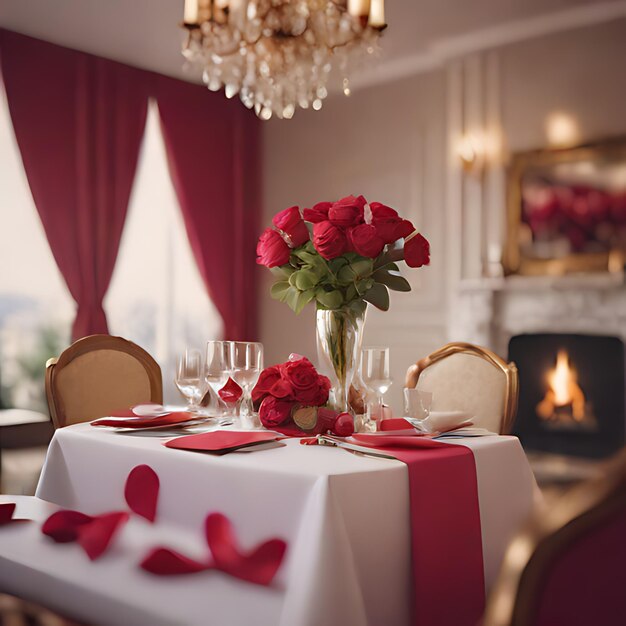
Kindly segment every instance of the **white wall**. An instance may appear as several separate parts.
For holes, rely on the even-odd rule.
[[[390,312],[372,311],[367,323],[365,344],[382,344],[391,346],[395,386],[390,396],[395,409],[401,410],[400,393],[407,365],[449,340],[472,339],[463,335],[463,313],[454,294],[467,279],[480,279],[493,270],[504,239],[504,174],[507,152],[546,146],[545,124],[547,115],[557,109],[571,113],[579,124],[581,141],[626,133],[626,72],[622,63],[626,56],[626,19],[519,43],[454,61],[441,70],[357,92],[349,98],[331,97],[321,112],[298,112],[292,121],[273,121],[264,126],[265,220],[268,225],[274,213],[295,203],[301,206],[354,193],[387,203],[415,222],[431,241],[433,254],[430,269],[405,272],[415,290],[409,294],[393,293]],[[261,335],[267,350],[267,364],[283,360],[291,350],[315,357],[313,311],[309,308],[298,318],[284,305],[269,299],[270,278],[266,272],[261,294]],[[454,151],[461,133],[478,128],[501,134],[503,150],[490,161],[481,180],[463,174]]]

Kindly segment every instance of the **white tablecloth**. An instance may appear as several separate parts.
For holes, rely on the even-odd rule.
[[[129,471],[138,464],[148,463],[160,476],[161,490],[156,527],[134,518],[114,550],[95,563],[89,563],[78,547],[51,544],[34,527],[3,530],[0,534],[0,562],[11,563],[20,575],[6,575],[6,567],[0,567],[0,585],[17,587],[14,591],[41,590],[36,582],[54,575],[56,605],[80,618],[101,623],[148,624],[245,624],[297,626],[372,625],[409,624],[411,578],[407,467],[399,461],[356,456],[342,450],[302,445],[291,439],[284,448],[248,453],[235,453],[219,457],[164,448],[161,438],[102,431],[85,423],[56,431],[37,492],[39,498],[91,514],[125,507],[122,490]],[[199,556],[207,552],[202,533],[204,517],[214,510],[229,516],[244,547],[274,536],[285,538],[289,546],[287,558],[272,588],[257,587],[214,572],[187,577],[159,579],[141,571],[136,566],[149,547],[161,542]],[[537,488],[518,440],[512,437],[486,437],[459,441],[473,450],[477,469],[486,586],[492,583],[508,541],[530,511]],[[156,541],[162,533],[168,540]],[[36,594],[32,599],[49,600]]]

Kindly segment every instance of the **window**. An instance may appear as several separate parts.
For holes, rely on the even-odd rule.
[[[177,200],[169,176],[156,105],[151,105],[127,218],[114,274],[104,305],[108,316],[110,332],[133,340],[150,352],[162,366],[165,395],[168,401],[179,400],[173,381],[176,354],[187,346],[201,347],[207,339],[221,336],[222,321],[207,294],[191,252]],[[12,128],[4,91],[0,90],[0,390],[2,405],[46,410],[43,384],[45,361],[68,345],[75,305],[57,268],[30,193]]]

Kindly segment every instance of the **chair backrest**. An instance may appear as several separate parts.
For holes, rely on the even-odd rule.
[[[406,387],[415,387],[421,390],[432,393],[431,411],[465,411],[474,416],[473,421],[475,426],[503,434],[510,432],[517,411],[518,397],[518,374],[514,363],[508,364],[489,349],[467,343],[449,343],[408,368],[405,383]]]
[[[115,410],[126,409],[135,404],[146,402],[162,403],[162,381],[160,367],[148,353],[136,344],[122,338],[106,335],[92,335],[76,341],[56,359],[50,359],[46,365],[46,394],[51,417],[56,428],[109,415]]]
[[[509,545],[499,577],[491,593],[482,626],[588,626],[592,624],[615,626],[626,624],[626,594],[623,589],[626,575],[626,448],[612,460],[601,475],[574,488],[549,507],[539,510]]]

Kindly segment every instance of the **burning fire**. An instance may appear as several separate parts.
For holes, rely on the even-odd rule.
[[[586,402],[584,394],[581,388],[577,383],[576,371],[570,367],[568,353],[564,350],[560,350],[557,355],[556,366],[547,374],[548,389],[543,399],[536,407],[537,414],[542,418],[547,420],[558,419],[561,412],[557,409],[570,409],[572,418],[577,422],[585,421],[585,410]]]

